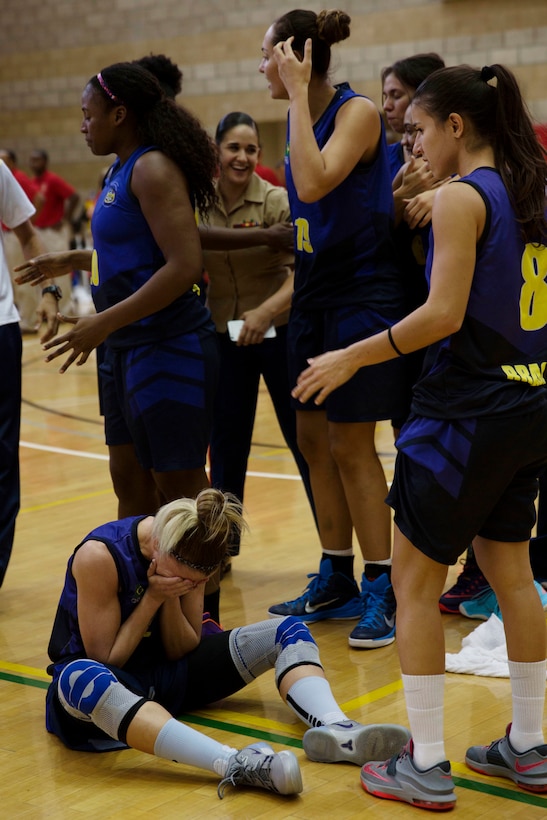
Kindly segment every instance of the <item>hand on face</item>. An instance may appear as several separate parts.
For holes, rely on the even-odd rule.
[[[189,578],[185,578],[175,574],[169,574],[167,569],[164,568],[160,558],[160,567],[158,572],[158,560],[156,557],[151,560],[147,573],[149,585],[148,592],[151,596],[163,602],[168,599],[179,598],[191,592],[204,584],[207,580],[207,578],[197,580]]]
[[[311,79],[312,67],[312,42],[309,38],[305,44],[303,57],[294,52],[292,47],[293,37],[291,37],[287,40],[278,42],[273,49],[273,54],[278,70],[279,76],[285,87],[288,93],[290,98],[301,89],[307,89]]]

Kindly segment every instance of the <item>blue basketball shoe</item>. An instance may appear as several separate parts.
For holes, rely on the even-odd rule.
[[[463,602],[459,605],[459,612],[469,618],[487,621],[493,613],[502,620],[502,616],[494,590],[489,585],[483,592],[467,601]],[[541,601],[543,609],[547,611],[547,593],[539,582],[534,581],[534,585],[537,591]]]
[[[361,617],[358,623],[350,634],[348,641],[350,646],[356,648],[379,648],[393,643],[395,639],[395,624],[396,602],[390,579],[387,573],[382,573],[379,577],[372,581],[363,574],[362,579],[361,603],[362,608]]]
[[[328,558],[321,561],[319,573],[309,574],[310,582],[301,596],[293,600],[271,606],[268,610],[269,617],[292,616],[305,623],[311,623],[322,620],[331,619],[341,620],[358,618],[362,610],[358,587],[354,579],[349,578],[344,574],[332,571],[332,563]]]

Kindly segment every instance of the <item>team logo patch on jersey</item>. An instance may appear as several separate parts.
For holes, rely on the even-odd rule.
[[[103,203],[105,205],[110,205],[114,203],[116,198],[116,189],[114,185],[111,185],[104,198]]]

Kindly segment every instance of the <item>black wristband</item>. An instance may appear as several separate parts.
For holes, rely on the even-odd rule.
[[[392,330],[390,326],[387,331],[388,337],[389,342],[393,349],[397,354],[398,356],[402,356],[404,355],[402,351],[398,348],[393,339],[392,334]]]
[[[61,288],[57,285],[50,285],[42,288],[42,297],[47,293],[52,293],[59,302],[62,298],[62,293]]]

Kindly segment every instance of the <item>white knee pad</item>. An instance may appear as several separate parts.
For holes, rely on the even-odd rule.
[[[71,662],[63,669],[59,677],[57,691],[60,703],[69,714],[77,719],[92,722],[110,736],[125,742],[125,733],[132,718],[146,699],[133,693],[117,680],[115,676],[107,667],[95,661],[85,659]]]
[[[278,686],[284,675],[291,669],[300,665],[315,665],[321,667],[318,648],[307,626],[291,616],[283,618],[273,619],[234,629],[230,634],[230,652],[235,665],[243,680],[248,683],[269,669],[275,668],[276,682]]]

